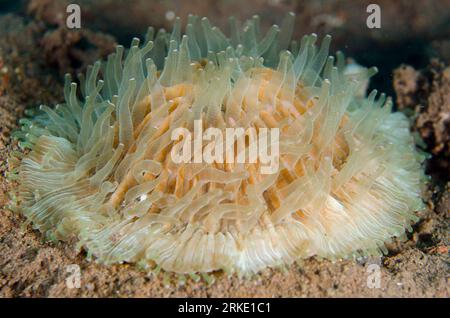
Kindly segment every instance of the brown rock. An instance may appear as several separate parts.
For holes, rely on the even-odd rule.
[[[425,142],[427,146],[426,150],[434,155],[428,165],[428,169],[429,173],[434,175],[445,182],[449,180],[450,176],[450,68],[443,63],[433,59],[430,64],[426,69],[419,72],[408,66],[403,66],[394,71],[394,85],[397,95],[397,104],[400,109],[409,109],[415,111],[414,122],[414,128],[420,135]]]

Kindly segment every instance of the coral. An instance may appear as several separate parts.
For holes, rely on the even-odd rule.
[[[78,86],[67,76],[64,90],[65,102],[53,108],[43,106],[30,117],[21,120],[22,128],[15,133],[21,147],[32,150],[21,159],[11,157],[11,166],[17,166],[19,184],[16,206],[36,228],[55,239],[66,239],[75,236],[83,247],[100,262],[107,264],[124,262],[137,263],[145,268],[153,266],[181,274],[222,270],[242,275],[254,273],[266,267],[292,263],[296,259],[317,255],[332,259],[378,254],[385,250],[384,244],[394,236],[401,236],[416,218],[413,212],[421,208],[422,156],[416,152],[408,121],[402,113],[391,113],[391,100],[373,90],[366,99],[358,93],[376,69],[362,69],[346,74],[344,55],[328,56],[329,35],[317,47],[315,34],[304,36],[300,43],[291,40],[294,16],[289,14],[280,28],[274,25],[264,36],[260,33],[259,18],[255,16],[241,27],[231,22],[231,37],[227,38],[218,28],[212,27],[207,19],[190,16],[185,35],[181,35],[180,20],[176,20],[172,34],[150,28],[143,45],[135,38],[126,56],[121,45],[104,63],[96,62],[81,79],[79,99]],[[184,141],[171,139],[172,131],[181,127],[194,131],[194,120],[203,120],[204,128],[279,128],[279,169],[274,174],[261,174],[261,162],[239,163],[217,161],[210,163],[174,163],[170,152]],[[252,144],[246,140],[245,146],[248,151]],[[202,143],[204,149],[212,144]]]

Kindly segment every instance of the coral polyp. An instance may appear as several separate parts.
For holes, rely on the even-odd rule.
[[[415,218],[414,212],[421,208],[422,157],[416,152],[407,119],[402,113],[392,112],[391,100],[373,90],[367,97],[360,96],[361,88],[376,71],[374,67],[347,74],[344,55],[328,56],[331,37],[326,37],[316,46],[316,34],[304,36],[300,42],[291,41],[294,15],[289,15],[280,28],[274,25],[265,35],[260,33],[258,16],[240,26],[231,22],[231,36],[227,37],[205,18],[189,17],[184,36],[178,19],[171,33],[149,29],[145,42],[134,39],[128,52],[121,46],[104,62],[95,63],[77,85],[67,76],[64,90],[65,102],[55,108],[43,106],[32,117],[23,119],[21,131],[17,133],[21,146],[32,149],[21,160],[19,168],[18,208],[36,228],[57,239],[66,240],[72,237],[100,262],[107,264],[126,262],[158,266],[167,271],[179,273],[203,273],[219,270],[245,275],[315,255],[331,259],[350,258],[381,253],[392,236],[401,236]],[[272,173],[263,173],[261,159],[250,162],[233,161],[239,154],[209,162],[174,162],[172,154],[184,144],[185,140],[172,138],[174,130],[181,127],[193,133],[196,121],[201,121],[202,129],[253,128],[258,132],[266,128],[279,130],[279,142],[267,146],[268,150],[279,149],[277,170]],[[201,149],[224,146],[211,138],[201,143]],[[246,136],[243,146],[248,153],[252,144]]]

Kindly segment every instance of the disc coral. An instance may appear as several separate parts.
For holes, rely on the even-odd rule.
[[[294,15],[289,15],[280,28],[274,25],[264,37],[260,32],[258,16],[248,20],[241,29],[233,20],[230,39],[205,18],[189,17],[185,35],[181,35],[180,19],[176,20],[172,34],[150,28],[143,46],[134,38],[126,57],[122,45],[104,63],[98,62],[89,68],[85,79],[81,78],[80,89],[67,75],[64,92],[66,102],[53,108],[43,106],[30,118],[22,119],[22,129],[15,135],[21,140],[19,145],[32,149],[20,160],[19,173],[18,207],[37,229],[63,241],[74,235],[83,247],[99,261],[108,264],[122,262],[158,265],[165,270],[180,273],[209,272],[220,269],[241,274],[254,273],[266,267],[290,263],[297,259],[317,255],[332,259],[379,253],[390,238],[401,235],[415,217],[413,212],[421,208],[420,186],[423,175],[420,156],[416,151],[407,120],[402,113],[391,113],[391,101],[373,91],[368,97],[358,97],[358,91],[376,69],[365,69],[350,75],[345,72],[344,55],[328,56],[330,37],[325,37],[319,47],[315,46],[316,34],[304,36],[300,43],[291,40]],[[171,134],[178,126],[193,130],[194,120],[202,119],[205,127],[279,128],[280,167],[276,173],[264,175],[259,172],[260,163],[174,163],[170,155],[172,148],[184,141],[171,139]]]

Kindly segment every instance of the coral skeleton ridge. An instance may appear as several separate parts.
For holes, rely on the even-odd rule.
[[[98,261],[106,264],[130,262],[181,274],[205,273],[220,270],[245,275],[315,255],[331,259],[350,258],[381,253],[392,236],[401,236],[415,218],[414,212],[421,208],[422,157],[416,152],[407,117],[400,113],[392,112],[391,101],[374,91],[362,98],[357,92],[377,70],[363,68],[349,74],[345,72],[345,59],[341,53],[329,57],[329,35],[316,46],[316,35],[306,35],[298,42],[291,40],[294,16],[290,13],[280,27],[274,26],[265,34],[260,33],[259,18],[255,16],[240,27],[236,21],[230,20],[231,35],[227,37],[206,19],[190,16],[183,36],[178,18],[171,33],[150,28],[143,44],[135,38],[126,52],[121,45],[105,62],[96,62],[78,84],[67,75],[64,91],[65,102],[55,107],[42,106],[28,117],[21,120],[22,129],[15,133],[21,147],[31,150],[17,160],[18,182],[17,207],[37,229],[56,239],[66,240],[73,237]],[[279,129],[279,169],[274,174],[260,174],[260,163],[174,163],[170,157],[171,149],[184,141],[171,139],[172,130],[182,127],[192,131],[195,120],[201,119],[205,129],[211,127],[275,128]]]

